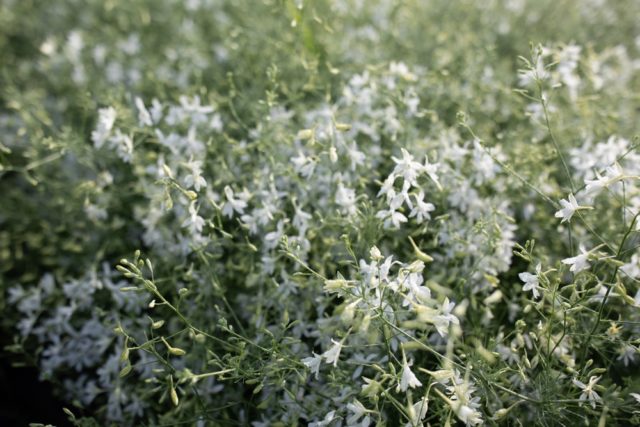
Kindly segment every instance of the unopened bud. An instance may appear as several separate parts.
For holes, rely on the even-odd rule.
[[[409,239],[414,250],[416,257],[420,260],[426,263],[429,263],[433,261],[433,258],[427,254],[420,250],[412,238],[409,235]]]
[[[174,406],[178,406],[179,402],[179,399],[176,391],[175,388],[171,387],[170,390],[170,396],[171,400],[174,405]]]
[[[128,347],[125,347],[122,352],[121,354],[120,361],[124,362],[128,360],[129,358],[129,353],[130,351]]]
[[[168,350],[170,354],[177,356],[184,356],[186,353],[186,351],[182,349],[174,347],[169,347]]]
[[[344,279],[332,279],[328,280],[325,280],[324,284],[324,288],[325,292],[332,293],[338,292],[348,287],[348,281]]]
[[[119,375],[120,378],[122,378],[126,376],[131,372],[132,368],[131,364],[128,363],[120,372]]]
[[[172,347],[165,339],[164,337],[161,337],[162,342],[164,343],[167,348],[169,353],[176,356],[184,356],[186,353],[186,351],[182,349],[176,347]]]
[[[314,133],[312,129],[302,129],[304,130],[300,130],[297,134],[297,138],[303,140],[307,140],[312,138]]]
[[[332,163],[336,163],[338,159],[338,155],[337,152],[336,147],[332,145],[329,149],[329,158]]]
[[[165,321],[163,320],[158,320],[160,321],[156,321],[151,324],[151,328],[155,330],[160,328],[164,325]]]
[[[167,165],[163,163],[162,166],[164,172],[166,176],[170,178],[170,179],[174,179],[173,174],[171,170]]]

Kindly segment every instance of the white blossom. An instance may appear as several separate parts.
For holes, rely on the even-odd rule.
[[[141,98],[137,97],[135,99],[135,103],[138,110],[138,121],[141,126],[153,126],[153,121],[151,115],[147,109],[144,103]]]
[[[96,130],[93,131],[91,136],[95,147],[100,149],[109,137],[117,116],[116,110],[112,107],[104,108],[98,110],[98,122]]]
[[[541,273],[541,263],[536,266],[536,275],[526,272],[519,273],[519,277],[525,284],[522,291],[532,291],[534,299],[539,298],[539,276]]]
[[[601,402],[602,400],[598,394],[594,390],[595,386],[601,377],[591,376],[587,385],[576,379],[573,379],[572,381],[574,385],[582,390],[579,400],[582,401],[588,400],[593,409],[597,408],[596,407],[596,402]]]
[[[319,370],[323,356],[313,353],[313,356],[302,359],[302,363],[311,371],[311,373],[315,375],[315,376],[317,380],[319,375]]]
[[[328,350],[321,355],[325,360],[326,363],[334,365],[334,368],[337,364],[342,347],[342,342],[331,339],[333,346]]]
[[[189,170],[189,174],[184,178],[184,183],[187,188],[193,188],[197,191],[200,191],[201,188],[207,186],[207,182],[202,175],[202,166],[203,162],[199,160],[195,160],[194,161],[192,157],[188,162],[185,163],[185,167]]]
[[[590,209],[590,207],[582,206],[578,205],[576,198],[573,194],[569,194],[568,200],[562,199],[560,201],[562,208],[554,214],[556,218],[562,218],[561,223],[563,223],[570,220],[576,211],[582,209]]]
[[[400,386],[400,390],[404,392],[409,388],[413,388],[421,386],[422,384],[417,378],[410,368],[411,364],[407,362],[406,357],[403,363],[403,368],[401,376]]]
[[[581,244],[579,247],[581,253],[577,256],[564,259],[562,261],[563,264],[570,265],[570,271],[576,274],[582,271],[591,268],[588,262],[588,258],[590,254]]]
[[[247,201],[249,197],[248,193],[244,192],[239,194],[237,199],[233,190],[230,186],[225,186],[224,190],[226,201],[222,209],[222,214],[228,217],[232,217],[235,212],[239,214],[243,214],[244,210],[247,206]]]

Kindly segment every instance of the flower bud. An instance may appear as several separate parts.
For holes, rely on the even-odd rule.
[[[163,163],[162,166],[164,172],[166,176],[170,178],[170,179],[174,179],[173,174],[171,170],[167,165]]]
[[[129,353],[130,351],[128,347],[125,347],[122,352],[121,354],[120,361],[124,362],[128,360],[129,358]]]
[[[119,376],[121,378],[125,377],[126,376],[131,372],[132,368],[131,364],[129,363],[126,364],[124,368],[120,371]]]
[[[421,261],[426,262],[424,263],[429,263],[433,261],[433,258],[427,254],[420,250],[412,238],[409,235],[409,239],[414,250],[416,257]]]
[[[163,320],[158,320],[160,321],[156,321],[151,324],[151,328],[155,330],[160,328],[164,325],[165,321]]]
[[[170,396],[171,400],[174,405],[174,406],[178,406],[179,402],[179,399],[176,391],[175,388],[171,387],[170,390]]]
[[[312,138],[314,133],[312,129],[303,129],[298,132],[296,137],[299,139],[303,140],[307,140]]]

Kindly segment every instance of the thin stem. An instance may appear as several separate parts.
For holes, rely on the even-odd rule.
[[[599,307],[597,318],[594,325],[588,334],[584,346],[580,365],[584,365],[587,355],[592,337],[600,324],[605,305],[612,288],[614,287],[614,282],[620,267],[616,265],[612,274],[610,281],[611,283],[606,292]],[[625,243],[628,237],[633,230],[634,225],[640,213],[640,212],[634,216],[620,244],[617,252],[615,258],[619,260],[620,254],[621,254]]]

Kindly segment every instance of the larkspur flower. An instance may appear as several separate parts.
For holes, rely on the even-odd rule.
[[[356,204],[356,197],[355,192],[353,189],[345,187],[342,183],[338,183],[338,188],[335,194],[335,200],[336,204],[340,206],[341,210],[348,215],[354,215],[357,209]]]
[[[328,350],[322,354],[322,356],[327,364],[332,364],[336,367],[342,347],[343,346],[342,341],[336,341],[333,339],[331,339],[333,346]]]
[[[147,109],[142,99],[138,97],[135,98],[135,103],[138,110],[138,121],[141,126],[153,126],[153,121],[151,115]]]
[[[562,263],[566,265],[570,265],[570,271],[576,274],[582,271],[589,269],[590,267],[588,260],[590,252],[585,249],[583,245],[580,245],[579,248],[581,253],[574,257],[567,258],[562,260]]]
[[[337,411],[333,410],[329,412],[325,415],[325,417],[320,421],[312,422],[308,424],[308,427],[326,427],[330,425],[333,421],[335,417],[336,412]]]
[[[360,422],[361,426],[367,426],[370,424],[369,417],[366,415],[368,411],[361,402],[355,399],[351,402],[346,405],[347,409],[350,413],[350,415],[346,421],[348,426],[353,426],[361,420],[362,416],[366,418]]]
[[[377,197],[384,195],[388,198],[392,198],[395,197],[394,183],[396,179],[396,175],[392,173],[386,178],[377,195]]]
[[[416,179],[423,170],[424,166],[418,162],[415,161],[413,156],[405,149],[401,147],[402,158],[391,157],[396,164],[393,174],[398,175],[403,177],[406,185],[417,185]]]
[[[201,188],[207,186],[207,182],[202,175],[202,166],[203,162],[198,160],[194,160],[192,158],[187,162],[185,163],[185,167],[189,170],[189,174],[184,178],[184,183],[187,188],[193,188],[197,191],[200,191]]]
[[[585,206],[580,206],[577,202],[576,198],[573,194],[569,194],[568,200],[562,199],[560,201],[562,208],[554,214],[556,218],[562,218],[561,223],[565,222],[570,221],[575,212],[582,209],[591,209],[591,207]]]
[[[421,189],[418,194],[414,196],[416,204],[412,209],[409,215],[409,219],[415,217],[419,224],[420,223],[431,218],[429,213],[435,210],[435,206],[431,203],[424,202],[424,193]]]
[[[525,284],[522,291],[532,291],[534,299],[539,298],[539,279],[541,272],[541,264],[539,263],[536,267],[536,275],[526,272],[519,273],[519,277]]]
[[[415,427],[419,425],[421,421],[425,418],[428,411],[428,402],[429,400],[427,396],[425,396],[419,400],[409,407],[408,413],[409,421],[404,427]]]
[[[591,376],[587,385],[577,379],[573,379],[572,381],[574,385],[582,390],[579,400],[582,401],[588,400],[593,409],[597,408],[596,407],[596,403],[602,401],[601,397],[593,390],[595,386],[601,377]]]
[[[384,224],[383,224],[385,228],[400,228],[400,223],[406,223],[408,220],[405,215],[400,212],[393,210],[380,210],[376,215],[376,217],[384,220]]]
[[[606,168],[604,176],[596,171],[596,179],[590,180],[585,180],[586,187],[585,188],[586,193],[594,196],[601,192],[603,189],[607,188],[614,183],[624,178],[624,172],[620,164],[616,163],[614,165]]]
[[[437,172],[440,167],[440,163],[429,163],[428,156],[425,157],[423,168],[424,171],[436,185],[439,190],[442,190],[442,186],[441,186]]]
[[[196,201],[191,202],[188,209],[189,215],[183,222],[182,226],[189,229],[193,233],[191,234],[196,234],[201,233],[205,223],[204,219],[198,215],[198,210],[196,206]]]
[[[625,344],[618,350],[619,356],[615,359],[622,361],[626,368],[630,363],[634,363],[636,356],[639,352],[637,348],[629,344]]]
[[[247,206],[247,200],[249,197],[248,193],[245,192],[239,193],[239,197],[236,198],[236,196],[232,188],[227,185],[224,189],[225,196],[227,201],[225,203],[222,209],[222,214],[228,217],[232,217],[235,211],[239,214],[244,214],[244,210]]]
[[[322,357],[324,356],[313,353],[313,356],[305,358],[301,360],[304,365],[311,371],[311,373],[315,375],[316,379],[318,379],[320,366],[321,365]]]
[[[92,132],[91,137],[94,144],[96,148],[101,148],[107,140],[111,134],[117,115],[116,111],[112,106],[107,108],[103,108],[98,111],[98,122],[96,130]]]
[[[450,325],[453,324],[457,325],[460,323],[459,320],[452,312],[456,303],[448,301],[450,300],[446,296],[440,308],[440,314],[436,315],[434,320],[434,324],[440,336],[444,337],[448,335]]]
[[[411,364],[410,362],[407,362],[406,357],[403,362],[403,367],[401,376],[401,380],[399,384],[400,390],[404,392],[409,388],[413,388],[421,386],[422,384],[415,375],[410,368]]]

